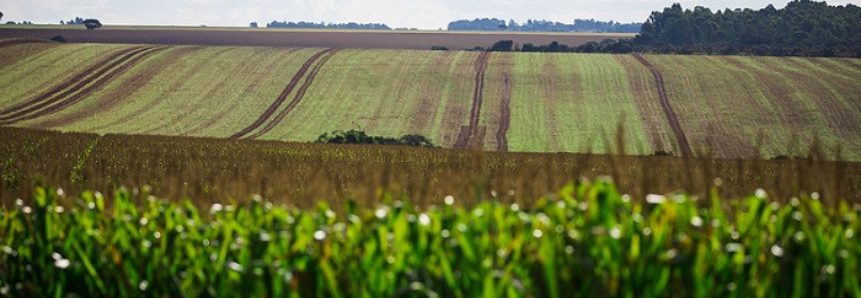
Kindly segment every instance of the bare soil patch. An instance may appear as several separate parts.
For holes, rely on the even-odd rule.
[[[511,78],[510,74],[507,70],[503,75],[503,90],[502,101],[500,107],[500,112],[499,125],[496,136],[497,142],[497,151],[508,151],[508,144],[507,135],[510,125],[510,117],[511,113],[510,109],[511,91]]]
[[[365,49],[413,49],[428,50],[435,46],[444,46],[454,50],[471,49],[477,46],[488,47],[501,40],[512,40],[517,44],[548,44],[554,41],[568,45],[576,46],[591,42],[598,42],[608,39],[633,38],[633,35],[613,34],[540,33],[536,34],[507,33],[427,32],[336,31],[306,30],[289,31],[285,30],[230,30],[201,28],[197,29],[188,28],[134,29],[106,28],[91,30],[45,28],[34,29],[3,28],[0,32],[0,39],[49,39],[56,35],[62,35],[72,43],[156,44],[173,45],[265,46],[290,47],[316,47],[340,49],[352,48]]]

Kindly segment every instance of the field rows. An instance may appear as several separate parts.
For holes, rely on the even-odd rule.
[[[104,69],[98,66],[114,52],[131,51],[143,46],[33,43],[19,43],[0,47],[0,112],[55,96],[61,108],[4,123],[21,127],[100,133],[145,134],[294,141],[311,141],[324,132],[341,129],[362,129],[374,135],[397,136],[414,133],[424,135],[440,146],[456,147],[459,137],[486,150],[541,152],[622,153],[644,155],[665,151],[679,156],[686,141],[695,153],[730,158],[762,156],[769,157],[806,154],[815,137],[827,148],[842,146],[842,159],[861,160],[861,67],[860,61],[849,59],[706,56],[645,56],[664,82],[656,85],[656,76],[633,55],[608,55],[435,51],[302,48],[171,46],[147,47],[146,55]],[[679,132],[674,132],[659,96],[659,86],[665,87],[669,106],[679,123]],[[47,109],[49,105],[32,104],[36,110]],[[60,88],[78,82],[81,88]]]

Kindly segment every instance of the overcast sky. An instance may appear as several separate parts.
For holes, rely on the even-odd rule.
[[[530,19],[542,19],[570,23],[577,18],[605,20],[613,20],[621,22],[641,22],[646,20],[651,11],[661,10],[675,2],[680,2],[686,8],[705,6],[713,9],[736,8],[762,8],[771,3],[781,9],[789,0],[774,1],[766,0],[731,0],[727,1],[709,0],[477,0],[424,0],[414,1],[392,0],[0,0],[0,11],[4,14],[3,21],[30,21],[36,23],[58,23],[78,16],[96,18],[106,24],[175,25],[246,26],[254,20],[262,25],[273,20],[288,21],[384,23],[392,27],[411,27],[425,29],[445,28],[451,20],[487,17],[513,19],[520,22]],[[861,0],[835,0],[827,2],[832,5],[859,4]]]

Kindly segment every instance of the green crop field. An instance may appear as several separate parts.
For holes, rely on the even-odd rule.
[[[830,151],[839,146],[842,152],[829,152],[831,159],[861,160],[861,63],[856,59],[800,58],[772,58],[733,56],[607,55],[395,50],[333,50],[309,48],[98,45],[88,44],[17,43],[0,47],[0,125],[82,132],[248,138],[307,142],[326,132],[339,129],[364,129],[370,134],[396,136],[412,133],[425,135],[438,145],[457,148],[459,140],[489,150],[548,152],[613,153],[621,138],[625,154],[648,155],[660,151],[682,156],[688,150],[696,154],[728,158],[773,157],[806,154],[815,138]],[[662,78],[663,85],[656,84],[656,74]]]

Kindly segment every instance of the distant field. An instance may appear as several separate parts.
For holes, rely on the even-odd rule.
[[[487,47],[501,40],[512,40],[518,44],[548,44],[554,41],[573,46],[610,39],[633,38],[635,34],[607,33],[531,33],[509,32],[469,32],[424,30],[420,31],[346,30],[219,28],[185,27],[109,26],[95,30],[87,30],[80,26],[43,25],[19,26],[0,25],[0,39],[19,38],[49,39],[57,35],[62,35],[73,43],[151,44],[174,45],[249,46],[298,47],[309,47],[373,49],[405,49],[428,50],[435,46],[445,46],[451,49],[471,49],[478,46]]]
[[[842,147],[840,159],[861,161],[861,59],[845,59],[707,56],[609,55],[309,48],[19,43],[0,42],[0,125],[82,132],[169,135],[308,142],[325,132],[340,129],[363,129],[372,134],[392,136],[414,133],[425,135],[440,146],[504,151],[543,152],[618,153],[618,135],[624,143],[624,154],[649,155],[658,152],[740,158],[806,155],[816,137],[825,148]],[[829,149],[830,158],[839,158]]]

